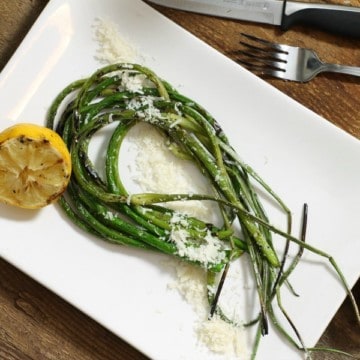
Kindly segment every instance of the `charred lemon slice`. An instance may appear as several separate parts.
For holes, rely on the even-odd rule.
[[[0,135],[0,201],[16,206],[29,209],[37,209],[45,206],[55,201],[65,190],[70,179],[71,171],[71,158],[68,149],[60,136],[51,129],[33,124],[18,124],[4,130]]]

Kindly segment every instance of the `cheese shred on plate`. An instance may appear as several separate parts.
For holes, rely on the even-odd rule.
[[[135,163],[128,166],[134,183],[144,192],[169,193],[194,193],[211,194],[211,187],[205,180],[193,175],[195,167],[191,163],[176,157],[170,152],[163,136],[155,128],[148,124],[141,123],[131,129],[127,135],[132,151],[136,152]],[[207,299],[208,292],[206,278],[206,272],[202,269],[184,262],[172,261],[176,271],[176,281],[167,286],[171,289],[176,289],[191,306],[198,317],[195,330],[199,341],[214,353],[225,355],[227,359],[247,359],[245,340],[242,327],[231,325],[216,317],[208,321],[209,305]],[[216,205],[211,202],[190,201],[166,203],[166,206],[176,211],[172,220],[171,240],[177,245],[179,255],[204,262],[217,262],[224,257],[223,245],[220,240],[208,233],[197,247],[187,245],[192,240],[186,229],[186,215],[194,216],[204,221],[216,223],[219,213]],[[95,26],[95,39],[99,47],[95,56],[99,62],[109,64],[119,62],[134,62],[140,57],[135,49],[120,35],[116,25],[110,21],[96,18]],[[141,93],[143,79],[139,76],[124,76],[122,86],[129,91]],[[141,109],[143,104],[133,102],[132,106],[134,110]],[[151,106],[147,106],[149,112],[147,116],[156,118],[155,114],[151,112]]]
[[[180,227],[173,225],[170,236],[170,240],[175,243],[177,247],[177,251],[180,257],[185,257],[193,261],[198,261],[204,263],[205,265],[213,263],[218,263],[225,259],[225,254],[223,245],[221,241],[208,230],[206,235],[203,240],[199,245],[195,245],[189,233],[186,228]]]
[[[232,354],[236,356],[240,359],[244,359],[244,350],[246,346],[243,340],[243,328],[236,327],[224,321],[215,315],[211,320],[204,321],[201,326],[197,330],[198,339],[203,343],[212,351],[219,354]]]
[[[168,149],[161,134],[148,124],[140,124],[130,130],[128,136],[132,146],[132,151],[136,152],[135,161],[130,170],[132,178],[144,192],[169,193],[173,192],[204,193],[211,191],[202,182],[194,183],[194,176],[189,176],[189,170],[194,170],[187,167],[186,161],[176,158]],[[244,332],[242,327],[229,324],[216,317],[208,321],[209,307],[207,297],[208,291],[213,289],[208,289],[205,270],[189,263],[172,261],[171,265],[175,267],[176,275],[176,281],[172,282],[168,287],[177,291],[193,309],[198,319],[195,326],[195,333],[199,342],[213,353],[226,355],[226,359],[248,359]],[[199,260],[205,263],[217,262],[225,257],[223,244],[219,239],[208,232],[198,247],[194,247],[191,238],[186,230],[187,216],[194,216],[205,221],[210,221],[216,211],[212,202],[190,201],[171,202],[166,205],[176,210],[171,221],[172,227],[170,239],[177,245],[179,257],[186,257],[194,261]],[[188,246],[190,241],[192,246]]]
[[[134,62],[137,57],[137,52],[135,48],[126,40],[120,35],[117,26],[113,22],[105,20],[106,19],[97,18],[94,25],[95,30],[94,35],[95,41],[98,43],[99,47],[97,50],[95,57],[100,63],[105,63],[110,64],[118,62]]]

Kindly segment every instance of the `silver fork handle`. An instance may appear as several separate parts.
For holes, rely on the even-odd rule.
[[[323,72],[332,72],[339,73],[356,76],[360,77],[360,67],[350,66],[335,64],[324,63],[321,70]]]

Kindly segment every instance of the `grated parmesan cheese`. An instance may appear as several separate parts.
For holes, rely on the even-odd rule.
[[[145,123],[140,123],[131,129],[126,137],[131,147],[131,151],[136,154],[134,159],[134,163],[131,168],[131,173],[132,181],[136,183],[143,192],[166,193],[194,193],[211,194],[211,189],[208,181],[202,175],[198,174],[198,169],[189,161],[178,158],[173,154],[169,150],[164,137],[155,127]],[[167,202],[166,206],[181,213],[196,217],[206,222],[212,222],[218,225],[218,219],[220,219],[218,207],[213,203],[193,200],[187,201]]]
[[[136,49],[127,41],[120,36],[118,27],[113,22],[103,19],[97,18],[94,24],[95,31],[94,32],[94,38],[97,43],[99,47],[96,52],[95,58],[101,63],[106,64],[111,64],[119,62],[135,62],[138,56]]]
[[[204,321],[200,327],[196,330],[199,340],[203,343],[212,351],[219,354],[225,354],[234,356],[240,359],[244,359],[246,355],[246,345],[243,334],[244,330],[242,327],[236,327],[222,320],[219,317],[215,316],[210,320]]]
[[[161,133],[151,125],[141,122],[129,131],[127,138],[131,151],[135,153],[135,164],[128,165],[132,178],[132,182],[138,185],[143,192],[166,193],[190,193],[212,194],[211,187],[207,180],[201,176],[193,176],[199,170],[189,161],[179,159],[170,152]],[[197,318],[195,332],[200,343],[223,359],[239,359],[244,360],[249,358],[244,332],[242,326],[233,326],[216,317],[208,321],[209,307],[207,297],[209,292],[214,294],[215,288],[207,289],[206,271],[199,267],[180,261],[171,261],[171,265],[176,271],[175,281],[168,284],[168,288],[177,291],[193,309]],[[172,240],[177,244],[179,255],[188,257],[194,260],[218,261],[217,256],[224,256],[221,242],[209,232],[200,246],[196,249],[187,246],[188,236],[186,229],[186,215],[193,216],[216,225],[221,218],[217,205],[212,202],[192,201],[179,201],[165,204],[176,211],[171,221],[173,228],[170,235]],[[100,19],[96,19],[94,37],[99,46],[95,57],[99,62],[109,64],[120,62],[138,62],[139,56],[135,48],[122,38],[116,25],[110,21]],[[153,99],[141,97],[128,104],[128,108],[135,110],[140,118],[155,121],[162,116],[153,105]],[[230,315],[242,316],[231,312],[239,306],[231,298],[235,288],[239,291],[239,279],[236,273],[234,287],[228,285],[229,275],[220,299],[222,308]],[[127,90],[141,95],[144,77],[131,75],[131,64],[129,64],[129,72],[123,72],[122,87]],[[114,215],[110,212],[105,215],[110,220]],[[176,126],[180,120],[176,120],[172,126]],[[254,291],[252,287],[248,287],[249,292]],[[131,202],[131,194],[127,201]]]
[[[210,320],[208,319],[209,309],[209,304],[207,298],[208,289],[206,285],[206,271],[196,266],[180,261],[172,262],[167,265],[174,267],[176,274],[176,279],[167,285],[170,290],[176,290],[193,309],[197,317],[194,331],[199,343],[212,352],[221,356],[221,360],[245,360],[250,359],[248,340],[247,333],[241,325],[235,326],[230,324],[215,316]],[[237,271],[232,276],[230,273],[230,281],[234,282],[229,287],[227,281],[224,286],[229,288],[226,292],[231,291],[236,283],[238,289],[239,287],[238,277],[234,277],[238,275]],[[224,301],[224,296],[220,298]],[[215,289],[209,289],[213,292]]]
[[[111,211],[107,211],[105,215],[105,218],[109,220],[113,220],[115,216]]]
[[[248,347],[244,329],[241,325],[243,321],[244,306],[239,306],[234,294],[239,295],[239,292],[246,290],[239,280],[238,272],[233,273],[229,272],[220,300],[220,304],[230,318],[234,319],[238,326],[231,325],[218,318],[208,321],[209,307],[207,296],[208,291],[214,293],[216,289],[207,289],[206,270],[184,262],[171,260],[171,264],[176,273],[175,280],[168,285],[169,289],[176,290],[193,309],[197,319],[194,325],[198,343],[213,353],[219,355],[223,359],[232,360],[239,359],[243,360],[251,358],[247,352]],[[129,131],[128,138],[136,152],[135,161],[135,168],[131,168],[132,180],[136,182],[144,192],[171,193],[210,193],[210,186],[205,182],[197,180],[192,173],[193,169],[187,161],[176,158],[168,149],[162,135],[152,126],[145,123],[141,123]],[[220,219],[217,208],[212,202],[190,201],[166,203],[166,206],[176,210],[171,220],[173,226],[170,238],[176,243],[180,256],[185,256],[194,260],[218,261],[224,252],[219,251],[220,241],[212,237],[210,233],[206,237],[206,242],[197,248],[186,246],[188,234],[186,230],[187,216],[194,216],[207,222],[216,222],[214,218]],[[253,294],[253,288],[249,288],[247,292]],[[246,300],[250,299],[247,295]]]
[[[130,130],[127,138],[135,154],[135,164],[131,165],[132,181],[136,183],[143,192],[170,193],[210,193],[211,189],[207,182],[200,181],[193,174],[194,168],[185,160],[178,159],[170,152],[162,135],[155,127],[145,123],[140,123]],[[207,292],[216,290],[207,288],[206,274],[205,270],[184,262],[171,260],[171,264],[176,273],[174,281],[168,285],[169,289],[176,290],[193,309],[197,319],[194,325],[198,342],[207,349],[216,354],[221,354],[230,360],[241,359],[248,359],[245,334],[241,326],[232,326],[219,319],[208,321],[209,306],[207,298]],[[208,262],[220,260],[216,256],[224,256],[223,252],[219,251],[220,241],[212,237],[210,233],[206,237],[206,241],[197,248],[186,246],[188,234],[186,230],[187,221],[185,216],[194,216],[205,221],[214,222],[219,218],[217,206],[210,202],[192,201],[168,202],[166,206],[176,210],[171,220],[173,227],[169,238],[177,244],[179,255],[204,262],[206,258]],[[235,303],[230,289],[225,286],[221,298],[221,304],[229,315],[237,315],[236,323],[240,317],[239,312],[245,310]],[[224,295],[226,292],[231,300],[228,305]],[[236,277],[235,285],[240,292],[238,277]]]
[[[211,235],[210,231],[208,231],[205,237],[203,242],[198,245],[194,245],[194,242],[191,241],[191,237],[186,229],[174,227],[171,232],[170,236],[170,240],[176,244],[177,250],[180,257],[185,257],[189,259],[194,261],[198,261],[202,263],[206,266],[212,263],[218,263],[225,259],[225,254],[223,245],[221,241],[216,237]]]
[[[147,121],[151,123],[156,123],[157,119],[161,119],[161,114],[160,110],[156,107],[154,105],[154,98],[152,97],[146,96],[148,97],[143,97],[135,98],[131,99],[127,104],[127,108],[136,111],[136,115],[140,118],[142,118]],[[132,89],[136,89],[136,85],[132,84]]]
[[[177,290],[190,305],[198,316],[202,318],[206,318],[208,311],[208,309],[206,279],[206,271],[199,267],[180,261],[176,261],[169,264],[176,270],[176,280],[168,284],[168,289]]]

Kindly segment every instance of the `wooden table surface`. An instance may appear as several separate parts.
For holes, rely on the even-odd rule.
[[[56,360],[73,359],[146,360],[145,356],[139,353],[114,335],[51,292],[0,258],[0,359],[52,359]],[[273,27],[211,17],[153,6],[159,11],[221,52],[230,56],[238,47],[239,33],[244,32],[280,42],[309,47],[316,49],[323,59],[329,62],[360,66],[360,39],[349,39],[303,28],[299,26],[285,33]],[[352,78],[337,74],[319,76],[311,82],[303,84],[265,78],[269,83],[334,124],[360,139],[360,79]],[[0,0],[0,70],[4,67],[48,1],[44,0]],[[360,359],[360,337],[359,328],[355,322],[350,302],[347,298],[321,338],[318,345],[338,348],[352,353],[356,358]],[[344,358],[340,356],[320,354],[314,358],[332,360]],[[357,299],[360,300],[360,281],[353,290]],[[360,0],[349,0],[348,4],[360,7]],[[270,354],[268,359],[274,359]]]

